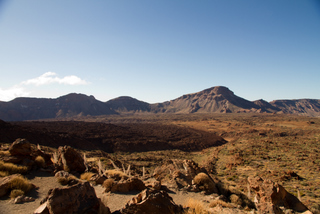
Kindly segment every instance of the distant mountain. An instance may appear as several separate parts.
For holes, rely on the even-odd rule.
[[[67,95],[60,97],[56,99],[38,98],[17,98],[9,102],[0,102],[0,119],[7,121],[13,121],[32,120],[54,118],[60,118],[76,116],[97,115],[101,115],[118,114],[113,110],[105,103],[97,100],[92,96],[88,96],[81,94],[72,93]]]
[[[222,86],[216,86],[199,92],[185,95],[173,100],[161,103],[151,104],[127,96],[123,96],[104,102],[97,100],[92,96],[73,93],[55,99],[39,98],[17,98],[8,102],[0,102],[0,119],[7,121],[12,121],[33,120],[55,118],[62,118],[86,116],[106,115],[128,113],[186,113],[235,113],[250,112],[261,113],[259,112],[293,114],[317,117],[320,117],[320,100],[312,99],[284,100],[276,100],[269,103],[264,100],[250,101],[236,95],[226,87]]]
[[[143,112],[150,111],[150,104],[142,101],[140,101],[134,98],[126,96],[122,96],[108,101],[105,103],[113,110],[119,112]]]
[[[173,113],[206,113],[210,112],[215,113],[220,113],[243,112],[256,112],[260,109],[259,106],[254,103],[237,96],[231,91],[226,87],[221,86],[217,86],[202,91],[197,93],[190,94],[184,95],[176,99],[166,102],[152,105],[152,110],[156,112]]]
[[[277,107],[262,99],[254,101],[255,104],[260,107],[262,111],[267,112],[271,112],[275,113],[276,112],[281,111],[281,109]]]
[[[281,112],[287,114],[295,114],[309,116],[316,117],[320,117],[320,100],[312,99],[297,99],[293,100],[279,100],[271,101],[270,104],[275,107],[280,109]]]

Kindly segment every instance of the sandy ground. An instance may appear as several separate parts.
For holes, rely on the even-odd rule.
[[[10,201],[10,198],[6,198],[4,197],[0,198],[0,214],[18,214],[22,213],[29,214],[33,213],[33,211],[39,207],[40,203],[41,200],[46,197],[47,194],[50,189],[58,187],[63,187],[55,180],[57,179],[53,177],[53,175],[47,172],[36,171],[26,176],[31,182],[37,186],[37,189],[32,190],[28,195],[29,196],[34,197],[36,200],[32,202],[26,202],[22,204],[14,204],[14,203]]]
[[[49,190],[58,187],[63,187],[57,181],[55,177],[51,173],[38,171],[32,173],[26,177],[34,184],[39,188],[31,191],[28,195],[34,197],[36,200],[32,202],[26,202],[22,204],[14,204],[8,197],[4,197],[0,198],[0,214],[32,214],[40,205],[40,201],[46,197]],[[96,193],[97,197],[101,199],[104,204],[110,208],[111,212],[121,209],[132,197],[136,196],[140,192],[130,192],[125,194],[109,193],[104,193],[104,188],[99,185],[94,186]],[[210,200],[210,196],[205,196],[199,193],[193,193],[178,191],[176,192],[172,191],[168,194],[173,198],[173,201],[177,204],[184,204],[191,198],[203,201],[205,206],[207,206]]]

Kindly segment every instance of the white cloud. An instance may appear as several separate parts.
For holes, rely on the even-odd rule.
[[[17,97],[21,97],[28,96],[30,93],[26,91],[26,89],[18,85],[16,85],[7,89],[4,89],[0,88],[0,100],[3,101],[8,101],[13,99]]]
[[[0,88],[0,101],[9,101],[17,97],[25,97],[30,95],[31,93],[29,89],[28,91],[28,86],[40,86],[52,84],[59,84],[75,86],[76,85],[86,85],[90,83],[74,75],[66,76],[62,78],[59,78],[56,73],[52,72],[46,72],[40,76],[35,78],[24,81],[19,84],[13,86],[9,88],[5,89]]]
[[[69,76],[66,76],[62,78],[57,77],[57,74],[53,72],[47,72],[42,75],[38,77],[24,81],[20,84],[25,85],[33,85],[38,86],[50,84],[55,83],[69,85],[84,85],[89,84],[88,82],[78,77],[73,75]]]

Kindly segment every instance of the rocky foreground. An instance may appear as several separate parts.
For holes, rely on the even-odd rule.
[[[10,195],[12,201],[5,207],[1,206],[0,212],[10,208],[10,203],[23,203],[27,204],[35,199],[27,195],[31,190],[36,188],[36,184],[31,184],[18,173],[25,174],[36,171],[45,171],[64,186],[50,189],[45,197],[41,198],[41,202],[36,210],[26,211],[25,213],[53,214],[62,213],[111,213],[108,202],[105,198],[113,197],[110,193],[125,194],[136,190],[137,195],[126,202],[122,208],[112,212],[121,214],[138,213],[151,213],[155,214],[172,213],[292,213],[311,213],[308,209],[297,197],[286,191],[284,187],[273,181],[256,176],[247,178],[248,189],[245,193],[223,183],[213,174],[191,160],[170,160],[155,168],[152,173],[131,166],[125,167],[125,163],[110,158],[107,165],[100,161],[94,162],[89,161],[85,155],[68,146],[60,147],[56,152],[51,154],[30,143],[25,139],[17,139],[8,147],[1,147],[0,155],[1,161],[0,196],[3,201]],[[176,204],[169,193],[178,192],[195,192],[204,198],[210,199],[208,208],[199,208],[200,203]],[[104,188],[104,193],[98,197],[95,190],[97,186]],[[14,195],[19,189],[21,194]]]

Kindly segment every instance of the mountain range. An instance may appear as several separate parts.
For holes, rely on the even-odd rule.
[[[320,100],[314,99],[278,100],[268,102],[264,100],[250,101],[236,95],[226,87],[222,86],[217,86],[195,93],[187,94],[172,100],[161,103],[151,104],[127,96],[123,96],[104,102],[98,100],[91,96],[73,93],[53,99],[49,98],[17,98],[8,102],[0,102],[0,119],[7,121],[40,120],[41,119],[62,118],[86,116],[109,115],[128,113],[177,113],[181,114],[198,113],[263,113],[290,114],[302,115],[314,117],[320,117]]]

